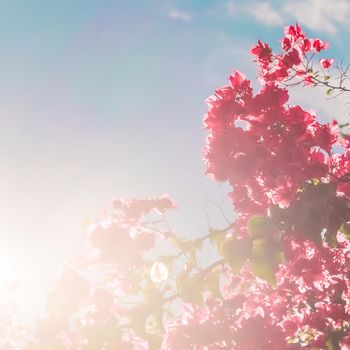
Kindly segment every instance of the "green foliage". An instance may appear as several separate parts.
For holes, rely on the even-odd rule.
[[[350,223],[343,223],[340,228],[340,232],[341,232],[345,235],[346,239],[350,241]]]
[[[206,289],[211,292],[212,295],[217,298],[222,298],[221,292],[220,289],[220,278],[221,274],[219,270],[215,268],[214,268],[207,273],[204,280],[205,286]]]
[[[231,268],[234,273],[239,273],[242,267],[246,260],[250,257],[251,253],[251,249],[252,247],[250,239],[237,239],[233,237],[227,237],[221,244],[219,248],[219,253],[225,261]]]
[[[199,305],[203,304],[203,297],[202,293],[203,283],[203,277],[201,273],[196,273],[191,275],[186,269],[177,277],[177,293],[179,297],[183,299],[183,301],[193,303]]]
[[[271,230],[271,224],[270,219],[260,215],[255,215],[250,218],[247,225],[249,234],[253,238],[265,238],[268,232],[270,228]]]
[[[326,95],[329,96],[333,93],[334,89],[332,88],[330,88],[326,90]]]
[[[281,246],[279,242],[273,239],[258,239],[253,241],[253,245],[251,259],[251,267],[254,274],[258,277],[265,280],[272,285],[276,285],[276,280],[275,273],[279,264],[284,262],[284,258],[283,251]]]

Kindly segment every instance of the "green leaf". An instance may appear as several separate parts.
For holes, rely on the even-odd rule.
[[[333,93],[334,89],[332,88],[330,88],[326,90],[326,95],[329,96]]]
[[[344,234],[347,240],[350,240],[350,223],[343,223],[340,228],[340,232]]]
[[[211,293],[214,297],[218,298],[222,298],[221,292],[220,289],[220,279],[221,273],[217,269],[213,269],[207,273],[205,279],[205,286]]]
[[[252,260],[251,265],[252,272],[258,277],[268,282],[271,286],[276,286],[276,282],[275,271],[274,267],[269,264],[266,262],[260,261],[256,261]]]
[[[311,184],[315,186],[319,185],[321,183],[320,179],[316,178],[312,178],[314,179],[311,179]]]
[[[340,349],[339,345],[337,341],[331,337],[326,343],[326,349],[329,350],[340,350]]]
[[[273,239],[257,239],[259,240],[254,240],[253,244],[251,260],[251,267],[254,274],[258,277],[265,280],[272,285],[275,286],[276,284],[275,272],[279,264],[284,262],[284,256],[283,251],[279,242]]]
[[[189,274],[185,271],[179,275],[177,279],[177,288],[178,294],[185,302],[189,302],[194,304],[201,305],[203,302],[202,288],[203,284],[203,276],[199,273],[189,276],[187,275]]]
[[[227,234],[226,230],[211,230],[210,233],[209,237],[209,241],[212,243],[217,244],[218,247],[225,239]]]
[[[247,225],[249,234],[253,238],[261,238],[265,237],[269,230],[271,225],[270,224],[269,220],[265,217],[260,215],[255,215],[250,218]]]
[[[239,273],[242,267],[246,260],[250,257],[251,251],[251,247],[252,247],[250,239],[238,239],[231,237],[227,237],[222,243],[219,248],[219,253],[232,269],[233,273]]]
[[[327,230],[325,233],[325,240],[328,244],[329,246],[334,248],[337,247],[338,247],[338,242],[336,236],[337,231],[335,231]]]

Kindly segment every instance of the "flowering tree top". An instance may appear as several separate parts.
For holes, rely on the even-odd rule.
[[[164,215],[176,206],[168,196],[139,200],[113,199],[113,212],[104,214],[88,228],[86,237],[90,248],[89,253],[64,268],[55,286],[47,296],[46,316],[39,320],[34,331],[29,336],[10,318],[1,318],[0,347],[6,349],[132,350],[212,350],[216,349],[257,350],[309,349],[336,350],[350,350],[350,146],[349,137],[343,130],[348,125],[339,125],[335,120],[328,124],[319,123],[315,115],[299,106],[288,104],[288,89],[295,83],[307,86],[323,86],[333,91],[348,92],[342,81],[334,86],[330,70],[334,62],[331,58],[320,58],[319,69],[315,68],[314,57],[329,46],[323,40],[308,38],[296,24],[286,28],[281,43],[281,53],[274,53],[268,45],[260,41],[250,50],[258,65],[260,90],[254,95],[251,82],[240,72],[234,71],[229,79],[229,85],[220,88],[207,100],[208,108],[204,121],[208,134],[204,155],[209,176],[220,182],[227,181],[231,187],[230,197],[239,218],[224,229],[209,229],[208,234],[197,238],[180,237],[171,231]],[[206,244],[210,246],[214,261],[203,259]],[[99,272],[99,280],[91,278],[91,269]],[[158,247],[163,244],[170,244],[163,250]]]

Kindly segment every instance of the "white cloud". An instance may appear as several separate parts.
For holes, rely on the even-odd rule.
[[[266,1],[260,2],[253,2],[249,4],[246,8],[246,11],[257,20],[262,23],[268,26],[282,25],[284,22],[284,20],[281,14],[273,8],[270,2]]]
[[[241,13],[245,13],[264,25],[271,26],[279,26],[290,23],[296,22],[315,31],[324,32],[335,35],[341,26],[350,26],[350,0],[339,0],[335,1],[325,0],[297,0],[289,1],[265,0],[261,1],[255,0],[248,2],[245,6],[234,0],[226,0],[225,5],[227,15],[231,17],[236,16]]]
[[[190,13],[176,9],[172,9],[168,14],[169,18],[180,21],[185,22],[189,22],[192,20],[192,16]]]
[[[330,0],[292,0],[283,6],[283,10],[286,15],[291,15],[301,24],[318,31],[323,31],[332,34],[336,33],[339,25],[349,24],[350,6],[350,2],[346,0],[328,1]]]

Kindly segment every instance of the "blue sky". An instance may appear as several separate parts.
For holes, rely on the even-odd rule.
[[[203,213],[204,206],[215,223],[221,223],[215,207],[208,205],[208,199],[223,206],[232,218],[232,210],[226,199],[227,188],[205,178],[201,154],[205,137],[201,120],[206,108],[204,101],[215,88],[225,83],[233,68],[238,68],[253,80],[257,76],[248,49],[260,38],[276,46],[285,25],[299,22],[309,34],[318,36],[331,42],[330,56],[349,62],[348,36],[350,24],[350,1],[340,0],[335,3],[323,0],[255,1],[242,2],[233,0],[210,1],[200,0],[138,0],[121,1],[113,0],[62,0],[58,1],[36,0],[14,0],[0,3],[0,152],[1,156],[0,169],[0,274],[10,266],[20,278],[28,298],[36,298],[49,286],[62,261],[71,259],[81,247],[82,223],[86,218],[94,218],[101,208],[108,208],[112,197],[147,197],[169,192],[180,208],[171,218],[177,230],[190,235],[204,233],[207,226]],[[321,119],[335,117],[345,120],[347,113],[343,103],[325,101],[323,92],[295,90],[291,100],[318,111]]]

